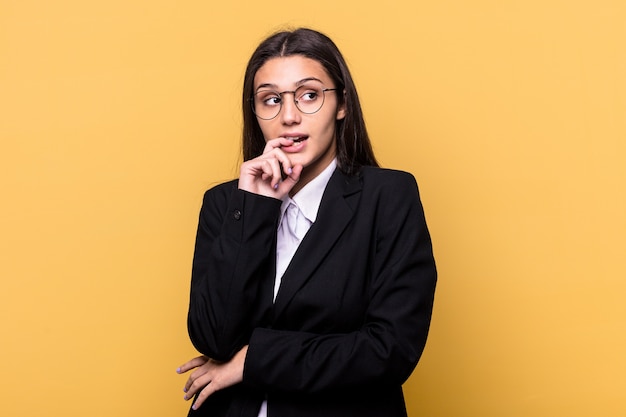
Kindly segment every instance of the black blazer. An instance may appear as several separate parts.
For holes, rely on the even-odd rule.
[[[276,300],[272,302],[275,268],[276,235],[281,201],[238,190],[236,181],[219,185],[206,192],[201,212],[194,257],[188,325],[191,341],[200,352],[216,360],[228,361],[243,345],[249,344],[242,383],[214,394],[196,411],[190,411],[190,416],[229,416],[256,417],[262,400],[268,399],[268,417],[334,416],[385,417],[407,416],[401,386],[414,369],[423,350],[429,327],[436,280],[436,273],[431,243],[414,177],[405,172],[366,167],[356,176],[347,176],[336,169],[325,190],[316,221],[302,241],[284,275]]]

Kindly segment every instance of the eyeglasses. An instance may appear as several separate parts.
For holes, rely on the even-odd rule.
[[[252,109],[256,116],[264,120],[270,120],[274,118],[279,114],[282,107],[283,97],[284,94],[292,94],[296,106],[300,112],[307,114],[312,114],[318,112],[323,106],[325,99],[325,93],[329,91],[336,91],[338,88],[322,88],[321,86],[303,85],[292,91],[287,91],[279,92],[267,89],[262,89],[256,92],[250,101],[252,104]]]

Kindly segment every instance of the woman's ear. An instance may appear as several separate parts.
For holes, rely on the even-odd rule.
[[[345,118],[346,114],[346,104],[345,89],[343,92],[343,96],[340,104],[337,110],[336,119],[337,120],[341,120]]]

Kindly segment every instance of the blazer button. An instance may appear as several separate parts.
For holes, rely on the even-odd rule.
[[[237,210],[234,210],[232,214],[234,219],[236,220],[240,220],[242,214],[241,211],[236,209]]]

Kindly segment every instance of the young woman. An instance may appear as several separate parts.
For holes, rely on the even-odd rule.
[[[195,398],[189,416],[296,417],[407,416],[401,386],[410,375],[423,351],[429,327],[436,279],[431,243],[414,178],[408,173],[378,168],[365,127],[357,93],[345,61],[334,43],[327,36],[307,28],[274,34],[259,45],[248,63],[243,90],[243,159],[238,180],[216,186],[206,193],[200,215],[193,265],[188,327],[193,344],[203,355],[180,366],[178,373],[193,370],[185,386],[185,399]]]

